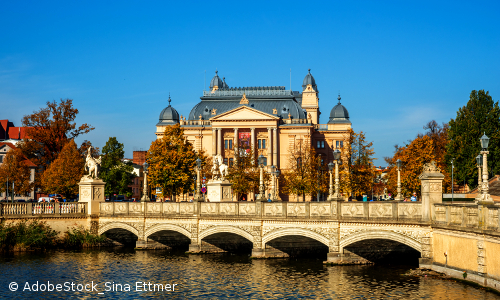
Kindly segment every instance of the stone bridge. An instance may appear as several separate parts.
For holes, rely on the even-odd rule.
[[[217,234],[227,233],[237,235],[251,243],[253,257],[266,256],[266,244],[279,238],[295,236],[304,237],[317,241],[328,248],[329,260],[343,259],[343,249],[353,243],[369,239],[383,239],[395,241],[408,246],[421,253],[424,258],[432,257],[430,222],[422,221],[422,203],[400,202],[333,202],[219,202],[215,203],[199,202],[132,203],[128,202],[100,203],[98,233],[102,234],[112,229],[123,229],[137,235],[137,247],[148,247],[149,238],[156,233],[163,231],[174,231],[190,240],[189,250],[194,252],[201,250],[202,240]]]

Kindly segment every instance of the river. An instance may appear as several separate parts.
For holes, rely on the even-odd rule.
[[[27,253],[3,254],[0,260],[0,299],[16,299],[119,298],[123,299],[156,298],[186,299],[190,298],[207,299],[407,299],[500,299],[500,296],[475,287],[448,280],[402,276],[410,267],[381,265],[359,266],[324,266],[321,259],[286,259],[252,260],[246,255],[223,254],[187,255],[182,252],[168,251],[137,251],[127,248],[105,250],[53,251],[42,253]]]

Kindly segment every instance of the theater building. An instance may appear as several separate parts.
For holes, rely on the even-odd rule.
[[[209,91],[204,91],[199,103],[194,106],[187,117],[180,115],[170,104],[161,112],[159,120],[156,126],[156,134],[159,139],[164,131],[164,127],[178,123],[183,127],[186,138],[193,144],[196,150],[203,150],[209,155],[214,156],[220,154],[227,165],[231,166],[234,160],[234,152],[243,149],[253,149],[254,153],[265,156],[265,163],[268,167],[275,166],[283,172],[287,169],[290,150],[300,143],[314,147],[317,153],[326,164],[333,160],[333,150],[340,147],[351,126],[347,109],[340,102],[340,95],[337,99],[332,95],[327,96],[327,103],[339,102],[331,109],[328,124],[319,124],[320,111],[319,104],[319,92],[314,78],[309,71],[304,79],[301,91],[288,90],[281,86],[241,87],[230,87],[225,83],[225,78],[221,79],[216,72],[210,83]],[[294,201],[293,196],[280,195],[280,199]]]

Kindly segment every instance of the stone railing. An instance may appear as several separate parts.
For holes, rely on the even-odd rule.
[[[434,204],[432,221],[433,225],[451,227],[458,229],[465,230],[470,229],[500,231],[500,217],[499,219],[500,206],[490,205],[492,206],[483,206],[475,204],[462,204],[440,203],[438,204]]]
[[[0,204],[0,215],[3,216],[15,217],[47,215],[54,216],[65,215],[69,215],[73,216],[78,215],[86,215],[87,210],[86,203],[74,202],[66,202],[62,203],[4,203]]]
[[[100,216],[139,216],[145,214],[149,216],[188,217],[198,216],[203,217],[228,217],[251,218],[295,218],[318,219],[353,220],[359,221],[368,220],[406,221],[420,221],[422,217],[422,203],[394,202],[338,202],[331,202],[210,202],[142,202],[100,202]]]

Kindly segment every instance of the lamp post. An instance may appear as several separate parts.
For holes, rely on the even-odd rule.
[[[332,176],[334,165],[331,161],[328,165],[329,173],[329,180],[330,178],[329,185],[329,193],[328,200],[331,201],[332,201],[334,197],[333,192],[334,194],[333,189]]]
[[[478,198],[476,198],[476,200],[482,202],[482,204],[490,204],[494,203],[489,194],[488,172],[487,167],[487,154],[490,154],[487,150],[489,143],[489,139],[484,133],[482,137],[480,139],[482,149],[481,153],[483,157],[482,168],[483,166],[482,179],[481,190],[481,194],[478,194]]]
[[[482,171],[481,173],[482,163],[482,159],[481,155],[479,155],[476,157],[476,161],[478,169],[478,195],[482,194],[481,193],[481,188],[482,182],[481,175]]]
[[[146,161],[143,165],[144,180],[143,191],[143,195],[141,199],[141,202],[150,201],[150,199],[148,195],[148,190],[147,177],[149,164]]]
[[[196,180],[196,186],[195,201],[197,202],[201,200],[200,189],[200,174],[201,166],[202,162],[200,158],[197,158],[196,163],[196,173],[197,171]]]
[[[453,204],[454,196],[454,179],[453,181],[454,175],[454,158],[451,159],[452,169],[452,176],[451,180],[452,196],[452,202]]]
[[[397,189],[397,193],[398,193],[395,199],[400,201],[404,199],[403,198],[401,194],[401,186],[400,173],[400,169],[402,165],[402,162],[399,158],[396,162],[397,167],[398,171],[398,178]]]
[[[261,202],[259,201],[264,201],[266,200],[263,181],[263,177],[264,159],[265,159],[263,155],[261,154],[258,158],[258,162],[260,170],[260,174],[259,191],[259,195],[256,201]]]
[[[338,166],[341,154],[340,150],[336,149],[333,153],[335,165],[335,192],[333,195],[331,200],[338,200],[340,199],[339,188],[339,175]]]
[[[275,172],[276,168],[273,164],[271,167],[272,184],[271,197],[269,198],[273,201],[275,201],[275,187],[276,189],[275,182]]]

